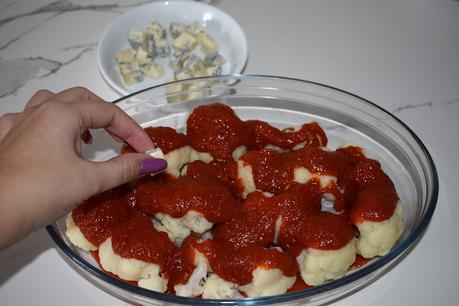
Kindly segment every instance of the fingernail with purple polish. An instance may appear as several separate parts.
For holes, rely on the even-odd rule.
[[[157,158],[148,158],[142,161],[140,173],[143,175],[149,174],[153,174],[161,171],[167,168],[167,164],[166,160]]]
[[[87,144],[92,144],[93,140],[91,133],[88,130],[84,132],[81,136],[82,141]]]

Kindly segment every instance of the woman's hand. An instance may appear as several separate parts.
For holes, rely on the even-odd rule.
[[[97,163],[84,159],[81,155],[81,141],[88,143],[93,141],[87,129],[94,128],[104,128],[114,139],[128,143],[138,152],[144,152],[153,148],[153,144],[140,126],[115,105],[106,102],[84,88],[73,88],[57,94],[46,91],[40,91],[31,99],[22,113],[4,115],[0,121],[0,249],[38,228],[64,215],[88,197],[130,181],[142,174],[158,172],[164,169],[167,165],[163,159],[154,159],[143,153],[124,154],[108,161]]]

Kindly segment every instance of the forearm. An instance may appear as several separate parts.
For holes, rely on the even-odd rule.
[[[27,193],[12,176],[12,175],[0,170],[0,250],[5,248],[14,242],[24,237],[40,226],[44,220],[40,220],[40,216],[35,214],[33,210],[37,208],[33,200],[33,195]]]

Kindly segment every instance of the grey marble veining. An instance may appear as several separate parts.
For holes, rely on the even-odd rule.
[[[432,102],[431,101],[419,104],[413,104],[403,105],[392,110],[390,111],[394,114],[399,114],[399,113],[414,109],[430,107],[435,107],[451,105],[459,105],[459,98],[455,99],[446,101]]]
[[[14,94],[31,79],[36,78],[43,78],[56,73],[63,67],[76,61],[87,52],[95,50],[97,42],[90,42],[67,46],[56,51],[61,54],[69,51],[78,49],[78,53],[64,60],[59,59],[51,56],[37,56],[8,59],[3,58],[2,52],[9,48],[14,48],[14,45],[26,36],[30,36],[41,27],[58,17],[64,14],[69,14],[77,12],[106,12],[118,15],[124,12],[128,9],[151,1],[146,0],[134,1],[110,1],[95,4],[91,3],[81,3],[84,1],[79,1],[57,0],[26,12],[21,10],[18,12],[9,16],[0,17],[0,30],[8,24],[14,22],[33,16],[43,16],[30,26],[22,30],[18,29],[13,29],[18,33],[4,42],[0,37],[0,98]],[[4,4],[3,8],[6,10],[16,5],[18,2],[12,1]],[[213,5],[217,5],[223,1],[219,0],[211,0],[203,2]]]
[[[2,43],[0,46],[0,52],[5,49],[9,47],[12,44],[16,42],[24,36],[32,32],[42,25],[46,23],[50,20],[56,17],[59,14],[53,14],[49,17],[48,17],[34,25],[34,26],[21,32],[17,35],[12,38],[6,42]]]
[[[59,63],[44,59],[40,58],[35,58],[33,59],[20,59],[8,61],[0,61],[0,71],[2,72],[0,76],[0,98],[9,95],[15,94],[19,88],[23,86],[28,80],[36,76],[41,69],[49,72],[56,69],[59,65]]]
[[[39,56],[6,60],[0,57],[0,70],[1,74],[0,93],[0,98],[9,95],[14,94],[32,78],[43,78],[56,73],[63,67],[78,60],[84,53],[94,50],[96,46],[96,42],[87,42],[89,43],[65,47],[59,52],[65,52],[78,49],[78,52],[70,58],[63,61],[56,59]],[[124,10],[130,7],[146,2],[145,1],[134,3],[118,3],[91,5],[79,4],[64,0],[59,0],[29,12],[17,14],[0,19],[0,28],[11,22],[24,18],[37,15],[43,15],[47,16],[29,28],[19,32],[16,36],[5,42],[0,45],[0,56],[2,51],[10,47],[27,35],[31,35],[35,31],[48,22],[61,15],[78,11],[98,11],[113,12],[119,14]],[[7,6],[13,6],[16,2],[11,2]]]
[[[132,7],[137,6],[141,4],[150,2],[152,1],[124,1],[127,3],[117,3],[95,4],[81,4],[80,5],[78,1],[74,2],[65,0],[58,0],[39,8],[32,11],[15,15],[0,19],[0,27],[7,23],[20,18],[36,15],[48,13],[53,13],[57,15],[78,11],[94,11],[115,12],[120,13],[126,9]],[[13,5],[14,3],[9,4]]]
[[[0,71],[2,72],[0,76],[0,98],[9,95],[15,94],[17,90],[27,83],[31,78],[44,78],[59,71],[63,67],[76,61],[86,53],[95,49],[96,43],[73,46],[66,47],[63,51],[75,49],[79,49],[78,53],[67,61],[62,62],[55,60],[39,57],[24,58],[7,61],[0,60]]]

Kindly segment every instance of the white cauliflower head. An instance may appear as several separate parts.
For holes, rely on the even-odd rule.
[[[275,222],[275,231],[274,235],[273,244],[277,244],[278,242],[278,238],[281,226],[282,226],[282,217],[280,216],[279,215]]]
[[[245,293],[249,297],[258,297],[276,295],[282,294],[286,293],[289,288],[292,287],[296,280],[296,276],[290,277],[285,276],[281,270],[276,268],[274,269],[268,269],[261,267],[257,267],[252,273],[253,278],[251,283],[241,286],[239,286],[239,290]]]
[[[83,234],[79,228],[75,223],[71,213],[67,215],[66,220],[66,235],[73,245],[74,245],[86,251],[93,251],[98,249],[98,247],[94,245],[89,241],[85,238]]]
[[[237,289],[238,285],[234,283],[225,280],[217,275],[218,274],[213,273],[208,276],[203,289],[202,297],[208,299],[227,299],[235,297],[238,293]]]
[[[180,170],[187,164],[191,162],[196,160],[200,160],[207,163],[212,162],[213,158],[209,153],[205,152],[200,152],[195,150],[190,146],[184,146],[174,150],[164,155],[164,159],[167,161],[168,165],[166,172],[176,177],[180,176]]]
[[[245,146],[240,146],[236,148],[235,148],[232,153],[232,159],[235,161],[239,160],[241,156],[245,154],[247,151],[247,147]]]
[[[201,213],[193,210],[189,210],[183,217],[178,218],[174,218],[167,214],[163,213],[159,213],[155,214],[157,220],[153,220],[153,224],[155,228],[159,231],[166,232],[171,240],[178,246],[180,246],[185,238],[189,236],[192,231],[198,234],[202,234],[209,230],[213,225],[213,223],[209,222]]]
[[[161,292],[165,292],[167,288],[167,280],[160,275],[160,269],[159,265],[142,261],[137,259],[128,258],[124,258],[114,253],[112,246],[111,236],[101,244],[99,248],[99,255],[100,263],[103,269],[116,275],[125,280],[132,281],[138,281],[138,286],[151,290]]]
[[[173,218],[169,215],[164,213],[155,213],[155,219],[153,219],[153,224],[156,230],[167,233],[169,238],[176,246],[180,246],[185,238],[189,236],[191,232],[190,230],[184,227],[180,219],[181,218]]]
[[[191,148],[190,152],[190,156],[189,161],[190,163],[197,160],[204,161],[202,162],[208,163],[214,160],[211,154],[210,153],[197,151],[195,149]]]
[[[321,188],[325,188],[331,184],[336,184],[337,180],[337,176],[325,175],[321,175],[312,173],[307,169],[303,167],[297,167],[294,171],[294,181],[301,184],[305,184],[306,183],[313,178],[319,180]]]
[[[181,218],[183,226],[196,233],[201,234],[202,234],[212,228],[213,224],[213,223],[209,222],[202,214],[202,213],[192,210],[190,210]]]
[[[297,258],[296,258],[300,268],[301,275],[305,283],[312,286],[320,285],[326,281],[336,279],[344,275],[353,262],[355,261],[356,253],[355,239],[353,238],[343,247],[337,250],[322,250],[310,248],[308,249],[304,249]]]
[[[202,255],[199,251],[195,250],[195,260],[194,264],[196,266],[186,284],[180,284],[173,286],[177,296],[190,297],[195,297],[203,294],[204,289],[204,285],[206,281],[207,277],[208,267],[209,265],[207,260],[204,255]]]
[[[357,253],[366,258],[372,258],[376,256],[382,256],[388,253],[400,236],[403,230],[403,216],[404,210],[402,202],[398,201],[396,208],[393,215],[389,219],[379,222],[366,221],[356,224],[359,231],[359,237],[357,240]]]
[[[149,150],[144,153],[148,155],[149,155],[155,158],[157,158],[164,159],[164,155],[163,151],[159,148],[155,148],[150,150]]]
[[[165,171],[170,174],[176,177],[180,176],[180,170],[183,166],[189,162],[190,158],[191,151],[191,147],[189,146],[186,146],[179,148],[172,151],[164,155],[164,159],[166,160],[168,165]]]
[[[241,181],[244,187],[243,193],[242,197],[246,198],[249,193],[256,191],[256,188],[253,176],[252,170],[252,166],[250,165],[244,165],[244,163],[241,159],[237,161],[238,171],[238,177]]]

